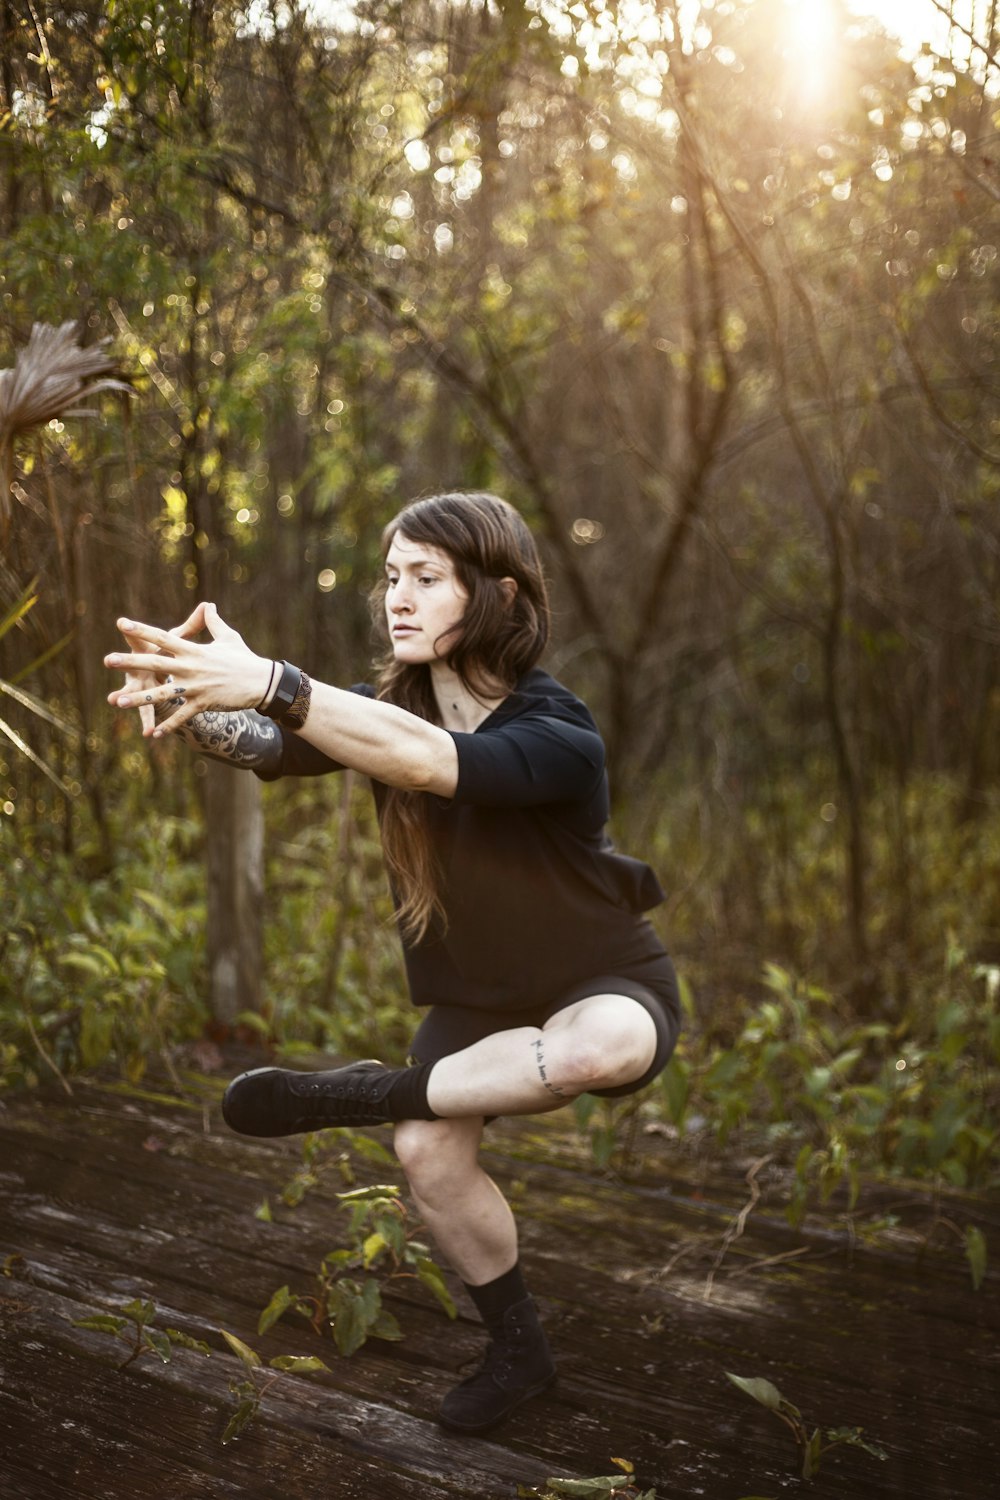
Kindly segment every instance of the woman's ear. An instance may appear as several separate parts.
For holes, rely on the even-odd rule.
[[[509,607],[513,602],[518,590],[518,585],[515,579],[508,576],[498,580],[505,599],[505,604]]]

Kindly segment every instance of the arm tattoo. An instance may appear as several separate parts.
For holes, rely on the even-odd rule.
[[[282,756],[282,739],[280,730],[274,722],[252,710],[233,711],[213,709],[198,713],[176,731],[177,737],[191,748],[209,758],[227,763],[238,768],[253,770],[277,770]],[[183,704],[183,696],[178,695],[157,706],[156,717],[160,723]]]
[[[550,1082],[547,1075],[547,1069],[544,1059],[543,1039],[539,1038],[532,1045],[535,1050],[535,1059],[541,1082],[547,1091],[560,1098],[567,1098],[565,1091]]]

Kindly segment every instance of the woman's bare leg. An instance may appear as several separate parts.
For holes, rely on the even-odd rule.
[[[430,1109],[443,1118],[452,1119],[464,1116],[537,1113],[556,1108],[593,1089],[613,1087],[641,1077],[652,1064],[657,1044],[656,1026],[649,1012],[635,1000],[622,995],[598,995],[581,1000],[554,1015],[543,1028],[525,1027],[497,1033],[436,1062],[429,1077],[427,1099]]]
[[[478,1153],[483,1127],[482,1117],[432,1121],[403,1121],[395,1127],[394,1147],[407,1176],[416,1206],[443,1256],[465,1283],[479,1286],[511,1270],[518,1258],[517,1230],[512,1213],[501,1192],[479,1164]]]

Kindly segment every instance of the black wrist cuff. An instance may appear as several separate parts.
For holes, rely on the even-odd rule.
[[[274,720],[279,720],[293,704],[299,687],[302,674],[299,668],[283,660],[280,663],[281,671],[277,686],[269,702],[257,710],[263,715]]]

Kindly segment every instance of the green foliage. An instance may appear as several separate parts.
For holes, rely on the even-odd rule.
[[[577,1128],[587,1139],[591,1156],[596,1167],[626,1172],[630,1169],[635,1155],[641,1118],[641,1102],[638,1096],[627,1096],[623,1101],[583,1094],[573,1102],[573,1112]]]
[[[696,1035],[683,1041],[658,1087],[660,1107],[681,1132],[692,1118],[711,1128],[721,1144],[739,1130],[762,1137],[770,1148],[794,1152],[794,1186],[788,1212],[792,1222],[799,1222],[814,1194],[824,1203],[842,1189],[850,1208],[857,1199],[860,1172],[876,1170],[900,1175],[940,1178],[957,1188],[985,1187],[996,1179],[995,1145],[1000,1131],[1000,1059],[996,986],[990,969],[969,963],[959,951],[951,950],[945,968],[900,1023],[854,1021],[828,990],[804,983],[776,964],[765,966],[763,992],[732,1041],[722,1045]]]
[[[322,803],[311,789],[277,786],[271,789],[269,812],[275,826],[287,831],[270,845],[267,876],[273,919],[266,924],[265,957],[268,974],[274,976],[262,1022],[279,1053],[290,1058],[320,1051],[352,1055],[375,1055],[403,1060],[412,1028],[401,959],[383,867],[373,806],[366,788],[328,783]]]
[[[803,1420],[801,1410],[784,1398],[778,1389],[767,1379],[742,1377],[726,1371],[727,1378],[746,1394],[777,1416],[790,1430],[799,1450],[801,1465],[801,1478],[808,1480],[814,1478],[819,1471],[822,1458],[833,1449],[842,1445],[858,1447],[883,1462],[889,1455],[880,1445],[863,1437],[863,1429],[859,1427],[816,1428],[810,1433]]]
[[[170,1363],[174,1347],[178,1347],[208,1355],[211,1351],[206,1343],[173,1328],[161,1330],[152,1326],[157,1310],[152,1300],[134,1299],[115,1312],[105,1312],[74,1321],[73,1326],[106,1334],[123,1341],[130,1346],[129,1355],[119,1367],[122,1371],[143,1355],[154,1354],[164,1363]]]
[[[242,1379],[230,1381],[230,1392],[234,1399],[235,1408],[223,1432],[221,1441],[225,1445],[234,1440],[258,1414],[264,1397],[281,1373],[307,1374],[322,1371],[329,1373],[329,1368],[319,1357],[286,1355],[276,1356],[269,1361],[269,1368],[279,1373],[269,1377],[265,1375],[263,1362],[259,1354],[238,1337],[227,1330],[219,1329],[220,1333],[231,1351],[237,1356],[244,1368],[245,1373]]]
[[[313,1291],[298,1293],[285,1284],[275,1292],[258,1319],[258,1334],[265,1333],[290,1311],[308,1319],[317,1334],[328,1328],[341,1355],[351,1356],[371,1337],[395,1342],[404,1336],[396,1319],[382,1304],[382,1286],[400,1279],[416,1280],[430,1292],[451,1319],[458,1313],[441,1271],[409,1222],[409,1213],[396,1186],[384,1184],[352,1188],[335,1194],[346,1217],[345,1244],[328,1252],[320,1263]],[[390,1163],[393,1159],[378,1142],[352,1131],[349,1150],[329,1150],[327,1133],[307,1135],[303,1143],[304,1165],[282,1192],[283,1202],[293,1207],[332,1170],[343,1176],[350,1149]],[[269,1204],[265,1214],[258,1210],[257,1217],[271,1219]]]
[[[153,1354],[164,1364],[170,1363],[174,1349],[180,1348],[210,1357],[212,1351],[207,1343],[173,1328],[159,1329],[152,1324],[157,1312],[154,1301],[147,1299],[135,1299],[115,1311],[108,1311],[75,1320],[72,1326],[106,1335],[129,1346],[129,1355],[118,1368],[122,1372],[143,1355]],[[317,1356],[280,1355],[271,1359],[268,1366],[277,1374],[267,1377],[261,1356],[229,1330],[219,1329],[222,1338],[244,1367],[244,1378],[228,1382],[236,1406],[222,1434],[222,1444],[227,1444],[240,1434],[259,1411],[264,1395],[280,1374],[308,1374],[330,1370]]]
[[[978,1291],[986,1274],[988,1255],[986,1238],[977,1226],[967,1226],[965,1233],[965,1251],[969,1266],[974,1289]]]
[[[195,831],[187,822],[162,820],[156,830],[121,843],[115,873],[83,883],[74,860],[52,853],[42,869],[26,850],[15,854],[0,873],[0,889],[7,913],[0,970],[0,1087],[35,1082],[41,1070],[68,1071],[114,1062],[133,1083],[142,1077],[151,1058],[183,1038],[197,1035],[205,1020],[200,967],[204,924],[204,895],[196,868],[186,856]]]
[[[0,697],[12,698],[36,718],[46,721],[71,738],[79,737],[77,728],[34,695],[18,684],[21,679],[29,677],[59,653],[68,643],[68,636],[45,650],[39,658],[20,665],[10,680],[0,679]],[[66,795],[71,795],[64,782],[51,767],[5,719],[0,716],[0,735],[49,778],[56,787]],[[38,602],[36,579],[25,587],[0,616],[0,641],[21,623]]]
[[[583,1479],[549,1478],[542,1487],[517,1486],[519,1500],[575,1500],[657,1500],[653,1489],[640,1492],[634,1480],[634,1467],[628,1460],[613,1457],[611,1461],[623,1472],[615,1475]]]

